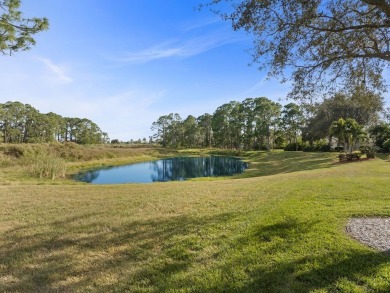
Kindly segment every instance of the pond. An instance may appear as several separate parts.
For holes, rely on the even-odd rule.
[[[132,183],[148,183],[155,182],[178,181],[199,177],[206,177],[229,176],[235,174],[241,173],[249,166],[244,162],[236,158],[219,156],[211,156],[209,157],[180,157],[140,163],[122,166],[107,167],[81,172],[74,177],[75,180],[94,184],[109,184]]]

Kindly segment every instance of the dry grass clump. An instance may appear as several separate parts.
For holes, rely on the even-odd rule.
[[[34,177],[41,178],[48,178],[53,180],[57,178],[64,178],[66,169],[65,160],[59,157],[54,154],[48,153],[43,153],[41,152],[34,155],[30,155],[30,156],[26,158],[26,167],[30,175]]]
[[[58,142],[51,142],[53,143],[41,144],[0,144],[0,153],[4,158],[18,159],[16,160],[10,160],[15,163],[23,161],[23,159],[36,155],[39,153],[50,153],[68,162],[85,162],[95,160],[129,157],[144,155],[148,155],[153,156],[156,152],[156,148],[150,148],[146,147],[142,148],[124,147],[115,147],[111,145],[80,145],[73,142],[66,142],[62,143]]]
[[[2,153],[0,153],[0,167],[6,167],[11,166],[15,164],[14,159],[9,156],[6,155]]]

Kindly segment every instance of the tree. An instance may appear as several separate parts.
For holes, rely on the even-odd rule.
[[[282,126],[285,130],[285,134],[290,144],[295,144],[296,148],[297,151],[298,149],[298,137],[300,133],[301,129],[303,125],[303,113],[298,105],[294,103],[290,103],[286,105],[285,105],[282,112]]]
[[[363,127],[359,124],[353,118],[348,118],[345,120],[341,118],[333,122],[330,128],[330,134],[337,137],[344,145],[344,151],[350,153],[356,148],[356,144],[360,139],[364,137],[365,132],[363,131]]]
[[[160,116],[157,121],[153,122],[151,128],[152,131],[157,131],[154,135],[154,139],[158,141],[162,144],[163,147],[166,147],[168,145],[167,138],[168,127],[170,123],[169,119],[170,120],[168,115],[163,115],[165,116]]]
[[[183,140],[183,138],[182,119],[178,113],[172,113],[168,116],[169,118],[169,122],[170,122],[168,127],[167,138],[169,142],[169,145],[173,147],[178,147],[182,144]]]
[[[24,131],[25,123],[25,105],[19,102],[13,102],[9,101],[4,104],[0,104],[1,109],[0,116],[0,122],[1,130],[3,134],[3,143],[19,143],[23,142]]]
[[[308,119],[308,123],[304,130],[303,135],[303,139],[311,142],[325,138],[329,136],[329,128],[333,121],[335,121],[341,117],[347,117],[355,119],[360,125],[369,126],[377,121],[379,112],[382,110],[383,100],[381,96],[371,92],[358,90],[356,90],[351,93],[347,94],[341,92],[336,94],[329,98],[324,100],[321,104],[317,104],[314,111],[314,115]]]
[[[0,131],[4,143],[35,143],[50,142],[55,140],[62,141],[73,141],[84,144],[95,144],[104,142],[104,134],[96,124],[88,119],[70,118],[64,118],[54,113],[43,114],[29,104],[24,104],[20,102],[9,102],[2,104],[0,102]]]
[[[182,120],[179,114],[175,113],[171,113],[168,115],[164,115],[159,117],[157,121],[153,122],[150,130],[158,132],[154,134],[154,138],[161,143],[163,147],[171,146],[178,147],[182,141],[182,131],[181,126]]]
[[[104,135],[96,124],[87,119],[71,118],[64,118],[57,114],[51,112],[47,114],[43,114],[29,104],[24,104],[20,102],[12,102],[10,101],[0,105],[0,131],[3,143],[35,143],[50,142],[55,140],[62,141],[76,141],[80,143],[98,143],[103,142]]]
[[[52,129],[51,129],[56,140],[59,141],[63,141],[67,138],[65,137],[66,129],[66,119],[61,116],[55,113],[51,112],[48,113],[44,115],[47,115]]]
[[[103,134],[101,130],[98,126],[98,125],[88,119],[84,118],[83,119],[79,119],[77,124],[76,127],[76,136],[75,138],[77,143],[82,144],[99,144],[103,142]]]
[[[110,143],[110,139],[107,132],[102,132],[102,142],[103,144],[107,144]]]
[[[264,97],[260,97],[255,99],[255,109],[256,133],[257,137],[264,137],[265,141],[266,149],[269,151],[271,147],[271,143],[272,129],[274,133],[276,130],[271,128],[276,125],[278,119],[281,113],[281,105],[270,100]]]
[[[185,147],[189,148],[198,146],[199,142],[199,133],[198,122],[197,120],[194,116],[190,115],[182,122],[183,134],[183,140],[181,144]]]
[[[212,144],[213,131],[212,130],[212,118],[213,116],[207,113],[205,113],[197,118],[199,131],[201,137],[200,142],[201,140],[201,146],[210,148]]]
[[[389,66],[390,56],[390,2],[385,0],[228,0],[209,0],[207,5],[214,5],[224,2],[231,3],[232,11],[215,11],[226,20],[231,21],[234,30],[242,29],[252,34],[254,38],[253,60],[258,63],[261,70],[267,68],[270,76],[281,76],[282,82],[291,79],[293,83],[293,87],[290,96],[300,99],[311,99],[316,92],[327,89],[335,92],[341,87],[354,87],[358,85],[363,85],[370,90],[384,90],[382,74],[383,69]],[[292,73],[286,76],[285,72]]]
[[[374,126],[373,126],[369,129],[369,133],[370,135],[373,139],[376,146],[380,148],[384,148],[384,144],[386,141],[390,139],[390,124],[382,122]]]
[[[29,49],[36,43],[33,37],[33,35],[44,30],[47,30],[49,26],[49,21],[45,18],[23,18],[21,11],[19,9],[21,1],[19,0],[0,0],[0,52],[11,55],[13,52],[24,51]]]
[[[24,108],[24,124],[22,127],[23,137],[22,142],[35,142],[37,143],[46,141],[45,129],[45,125],[47,125],[49,121],[45,120],[46,116],[42,114],[37,110],[30,105],[25,103]],[[49,132],[51,128],[49,125]]]
[[[341,142],[344,146],[344,151],[346,151],[348,149],[347,145],[346,132],[346,121],[342,118],[341,118],[336,121],[333,122],[329,130],[331,136],[336,136],[339,141],[340,144]]]
[[[234,101],[229,102],[217,108],[213,115],[212,120],[212,126],[215,146],[223,148],[234,148],[238,149],[241,147],[242,137],[243,120],[242,118],[241,103]]]
[[[247,150],[251,149],[254,147],[255,139],[255,125],[256,127],[255,118],[256,114],[255,112],[256,106],[255,99],[253,98],[247,98],[241,103],[241,107],[243,122],[243,137],[244,149]]]
[[[80,124],[80,119],[78,118],[69,117],[65,117],[65,141],[75,142],[77,137],[77,129],[79,122]]]

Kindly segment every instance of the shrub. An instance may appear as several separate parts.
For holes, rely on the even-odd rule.
[[[390,150],[390,139],[386,140],[383,144],[383,148],[385,152],[389,152]]]
[[[298,143],[289,143],[291,144],[287,144],[284,148],[285,151],[302,151],[302,144]]]
[[[340,162],[343,161],[347,161],[360,160],[361,154],[361,152],[359,151],[355,151],[351,153],[340,153],[338,156]]]
[[[330,145],[328,144],[325,144],[321,145],[319,150],[323,152],[331,152],[332,150]]]
[[[12,156],[16,158],[22,157],[25,153],[25,148],[23,146],[19,145],[9,145],[5,147],[4,154],[10,156]]]
[[[307,144],[303,146],[303,151],[308,152],[330,152],[331,150],[331,148],[327,142],[323,141],[316,141],[311,145]]]
[[[305,152],[313,152],[314,150],[314,146],[308,145],[304,145],[302,150]]]
[[[363,146],[359,148],[362,154],[365,154],[367,158],[375,158],[377,151],[377,147]]]

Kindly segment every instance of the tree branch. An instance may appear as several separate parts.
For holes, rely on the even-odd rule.
[[[363,2],[369,5],[375,6],[376,7],[384,13],[385,13],[388,18],[390,18],[390,4],[385,0],[360,0]]]

